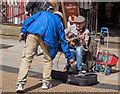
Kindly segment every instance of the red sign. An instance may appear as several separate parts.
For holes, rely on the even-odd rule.
[[[65,28],[67,28],[67,22],[69,17],[72,16],[70,17],[81,15],[79,13],[79,9],[78,2],[62,2],[62,7],[64,19],[65,24]]]
[[[78,2],[65,2],[64,4],[66,16],[67,18],[72,15],[78,16],[78,10],[76,5],[78,5],[76,3]]]

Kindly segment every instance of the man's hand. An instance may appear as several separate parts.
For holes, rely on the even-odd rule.
[[[72,59],[69,60],[69,61],[72,67],[74,65],[75,61]]]
[[[23,37],[24,33],[20,33],[19,36],[18,41],[19,39],[20,43]]]
[[[80,35],[79,39],[84,40],[85,40],[85,36],[84,35]]]

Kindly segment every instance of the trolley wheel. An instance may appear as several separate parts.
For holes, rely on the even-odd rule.
[[[109,75],[110,75],[111,71],[109,67],[107,67],[104,71],[104,72],[106,76]]]

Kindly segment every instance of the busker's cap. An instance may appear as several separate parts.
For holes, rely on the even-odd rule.
[[[53,14],[59,15],[63,20],[63,14],[61,12],[57,11],[56,10]]]
[[[75,18],[75,22],[80,23],[85,22],[85,17],[81,16],[79,16]]]

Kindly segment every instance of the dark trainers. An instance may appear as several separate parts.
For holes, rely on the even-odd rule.
[[[23,92],[23,86],[25,85],[21,84],[17,84],[17,87],[16,92]]]
[[[42,85],[42,89],[46,90],[47,89],[51,88],[52,86],[52,84],[50,82],[49,84],[46,82],[45,81]]]

